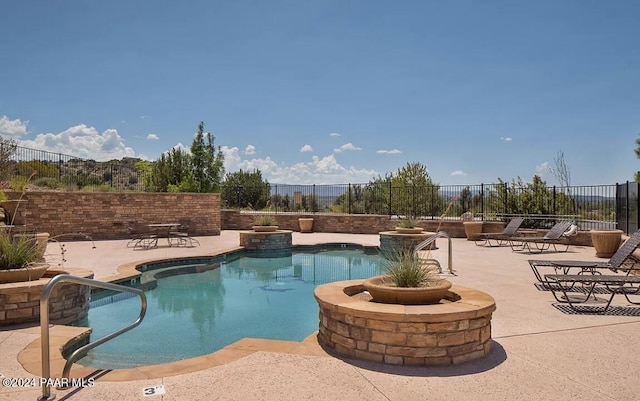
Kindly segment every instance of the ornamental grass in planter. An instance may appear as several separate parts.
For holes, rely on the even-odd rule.
[[[40,255],[40,251],[35,237],[25,236],[13,236],[10,231],[0,232],[0,283],[4,283],[37,280],[40,279],[44,274],[49,266]]]
[[[364,280],[363,284],[375,302],[406,305],[415,304],[435,304],[440,302],[446,295],[452,283],[440,277],[438,267],[434,264],[426,263],[410,250],[402,250],[392,255],[388,255],[385,263],[386,275],[377,276]]]
[[[43,254],[46,247],[46,241],[42,244],[42,237],[48,239],[48,234],[42,232],[40,244],[38,240],[39,235],[22,232],[18,234],[13,232],[13,227],[17,213],[18,208],[24,197],[27,183],[38,173],[34,172],[27,178],[20,180],[12,180],[11,188],[21,190],[20,198],[16,201],[17,205],[13,213],[10,217],[9,225],[0,230],[0,283],[5,283],[38,280],[43,276],[49,266],[44,260]],[[7,197],[4,191],[6,184],[4,181],[0,187],[0,199]],[[20,181],[20,186],[13,183]]]
[[[406,218],[401,220],[400,220],[395,228],[395,231],[401,234],[418,234],[423,231],[423,227],[418,227],[415,219],[411,218]]]
[[[272,232],[277,231],[278,227],[275,217],[271,215],[259,215],[254,218],[253,230],[257,232]]]

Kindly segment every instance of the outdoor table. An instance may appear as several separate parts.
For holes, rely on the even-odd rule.
[[[147,227],[159,231],[164,231],[165,228],[166,230],[166,236],[168,243],[169,246],[171,246],[170,235],[171,230],[175,228],[176,230],[180,225],[180,223],[154,223],[152,224],[147,224]]]

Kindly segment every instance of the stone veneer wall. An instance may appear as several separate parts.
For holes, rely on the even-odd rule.
[[[277,213],[273,214],[280,229],[300,231],[298,218],[305,217],[313,218],[313,232],[349,233],[368,234],[377,234],[382,231],[394,230],[398,220],[393,220],[387,215],[379,215],[357,214],[349,215],[328,213],[316,214]],[[236,230],[249,230],[253,225],[255,215],[250,213],[241,213],[237,210],[224,209],[221,213],[222,225],[223,229]],[[461,238],[466,236],[461,221],[446,221],[441,223],[436,220],[421,220],[418,224],[426,231],[435,231],[439,228],[448,232],[451,236]],[[505,224],[499,223],[491,223],[490,225],[497,224],[500,232]]]
[[[31,322],[38,322],[40,318],[40,301],[43,289],[56,272],[48,272],[46,277],[34,281],[0,284],[0,326]],[[90,287],[71,283],[61,283],[56,286],[51,294],[49,301],[49,317],[52,323],[61,324],[67,324],[86,317],[90,306]],[[80,277],[93,278],[93,272],[85,269],[68,269],[64,273],[72,274]]]
[[[84,233],[97,240],[108,239],[124,239],[129,237],[127,221],[134,220],[150,223],[159,223],[176,222],[182,217],[192,218],[191,235],[219,235],[221,230],[220,193],[185,193],[85,192],[28,191],[24,198],[28,201],[22,203],[18,211],[24,219],[27,230],[46,231],[53,237],[63,234]],[[7,193],[10,199],[19,199],[20,193]]]

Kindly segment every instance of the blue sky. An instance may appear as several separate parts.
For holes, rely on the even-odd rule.
[[[173,146],[189,146],[200,120],[226,154],[226,172],[258,168],[271,183],[363,183],[415,161],[426,165],[434,182],[442,184],[478,184],[521,177],[528,182],[538,173],[551,185],[558,183],[545,167],[553,165],[558,151],[562,151],[574,185],[610,184],[632,179],[640,164],[633,151],[640,129],[640,2],[634,0],[474,1],[329,1],[212,1],[18,1],[0,0],[0,133],[27,146],[104,161],[130,156],[154,159]]]

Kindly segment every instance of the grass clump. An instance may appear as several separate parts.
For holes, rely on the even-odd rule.
[[[442,280],[438,273],[438,267],[433,264],[424,263],[418,256],[409,250],[402,250],[393,255],[387,257],[385,264],[386,275],[393,283],[396,287],[426,287],[431,286]]]

